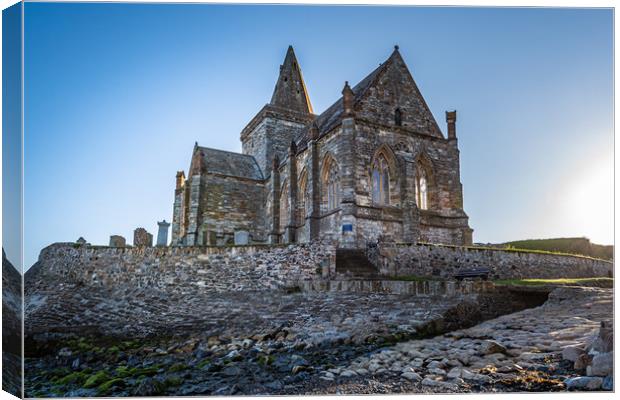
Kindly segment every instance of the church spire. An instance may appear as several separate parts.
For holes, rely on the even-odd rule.
[[[307,92],[303,77],[292,46],[289,46],[287,52],[284,62],[280,67],[280,72],[270,104],[279,107],[303,113],[313,113],[313,111]]]

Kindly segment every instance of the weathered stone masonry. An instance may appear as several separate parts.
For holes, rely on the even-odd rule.
[[[37,293],[39,286],[46,288],[51,284],[79,284],[110,289],[129,288],[157,288],[169,291],[182,291],[197,287],[216,292],[275,289],[296,286],[299,281],[319,278],[332,272],[335,266],[335,249],[332,245],[317,243],[282,246],[181,247],[163,247],[121,248],[80,246],[70,243],[57,243],[43,249],[36,264],[28,272],[26,290],[30,293]],[[37,277],[34,282],[30,277]]]
[[[337,280],[335,264],[336,249],[334,245],[324,242],[313,242],[308,244],[208,247],[142,247],[124,248],[81,246],[70,243],[56,243],[42,250],[38,261],[26,274],[26,292],[36,293],[40,286],[49,287],[50,283],[77,284],[113,289],[124,287],[157,288],[169,291],[182,291],[197,287],[216,292],[279,289],[288,287],[327,284],[328,279]],[[378,245],[368,256],[378,267],[383,277],[410,275],[451,278],[459,268],[489,267],[492,279],[533,278],[567,278],[611,276],[613,272],[613,262],[582,257],[436,245],[387,243]],[[37,277],[34,282],[29,277]]]
[[[380,243],[368,253],[370,258],[378,267],[382,275],[390,276],[400,276],[413,275],[417,276],[451,278],[457,271],[478,268],[487,268],[491,270],[490,279],[511,279],[534,278],[546,279],[569,278],[609,277],[613,276],[613,263],[608,261],[578,256],[509,251],[499,249],[419,244]]]

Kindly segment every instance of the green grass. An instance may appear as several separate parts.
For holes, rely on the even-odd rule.
[[[600,245],[590,242],[590,240],[584,237],[579,238],[563,238],[541,239],[531,239],[515,241],[503,243],[504,246],[521,249],[537,250],[579,255],[608,260],[613,258],[613,245]]]
[[[506,247],[497,247],[477,245],[474,246],[458,245],[440,244],[423,242],[419,242],[417,244],[437,247],[456,248],[460,248],[468,250],[479,251],[484,251],[486,250],[504,252],[527,253],[542,254],[553,255],[566,256],[611,262],[609,259],[607,259],[580,254],[570,253],[560,251],[520,248],[507,244],[501,245]],[[511,243],[517,243],[516,241]]]
[[[573,278],[551,279],[520,279],[498,280],[492,282],[498,285],[506,285],[529,286],[560,285],[574,285],[578,286],[589,285],[606,285],[613,286],[613,278],[601,277],[595,278]]]

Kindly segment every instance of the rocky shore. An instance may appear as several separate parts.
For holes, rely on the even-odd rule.
[[[26,396],[35,397],[185,395],[210,395],[462,392],[588,390],[610,390],[613,385],[610,372],[599,362],[595,368],[593,361],[601,352],[599,334],[601,323],[612,315],[612,289],[565,287],[553,290],[544,305],[509,314],[463,329],[446,330],[456,315],[473,316],[471,299],[439,299],[380,294],[273,292],[210,296],[205,293],[189,302],[185,316],[168,322],[169,330],[157,329],[153,319],[145,318],[151,299],[143,298],[133,311],[126,310],[115,319],[113,309],[104,312],[107,329],[101,329],[102,317],[96,313],[96,306],[85,303],[82,309],[70,308],[56,318],[55,329],[31,335],[26,348]],[[61,300],[48,293],[38,299],[40,309]],[[77,321],[98,331],[92,335],[83,334],[86,330],[67,329]],[[582,364],[571,361],[567,349],[576,349],[575,353],[582,357]],[[113,302],[102,297],[103,309]],[[172,318],[163,309],[159,318]],[[217,314],[221,317],[210,322],[208,316]],[[86,296],[76,289],[72,296]],[[29,316],[37,315],[31,307]],[[455,318],[464,325],[465,318]]]

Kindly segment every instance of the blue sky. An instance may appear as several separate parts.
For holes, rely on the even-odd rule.
[[[22,5],[18,3],[4,10],[2,14],[2,35],[3,39],[2,50],[2,88],[3,92],[2,113],[2,166],[3,170],[2,185],[2,245],[8,259],[19,271],[22,267],[21,231],[22,199],[21,195],[22,183],[21,157],[22,153],[21,114],[21,79],[22,75],[21,62],[21,44],[20,37],[22,29],[21,16]]]
[[[107,244],[110,234],[122,234],[131,241],[133,228],[141,226],[156,234],[156,220],[171,219],[175,171],[188,168],[193,143],[240,152],[239,131],[271,97],[279,68],[289,43],[295,48],[315,112],[321,112],[339,97],[344,81],[357,82],[387,58],[396,43],[442,129],[445,109],[458,109],[457,131],[461,153],[461,179],[464,186],[465,207],[477,242],[499,242],[524,238],[584,236],[605,244],[613,243],[613,166],[612,11],[608,9],[552,9],[290,6],[261,6],[26,3],[25,22],[25,266],[33,264],[41,248],[55,241],[74,241],[81,235],[94,244]]]

